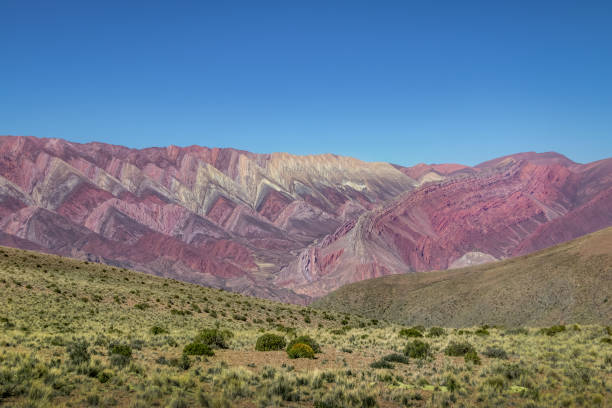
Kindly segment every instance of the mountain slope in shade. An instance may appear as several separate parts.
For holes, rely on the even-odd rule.
[[[612,225],[612,158],[581,166],[556,153],[523,153],[490,161],[472,168],[459,169],[459,173],[440,181],[425,183],[421,187],[402,195],[383,207],[366,212],[345,224],[333,233],[302,251],[299,256],[277,276],[278,285],[312,297],[319,297],[345,284],[385,275],[418,271],[436,270],[513,257],[551,246]],[[423,174],[413,173],[421,182]]]
[[[135,149],[98,143],[79,144],[57,139],[4,136],[0,141],[0,244],[99,261],[187,281],[221,287],[249,294],[303,303],[308,299],[269,282],[279,269],[290,262],[296,252],[363,212],[414,188],[417,182],[388,163],[367,163],[351,158],[332,155],[294,156],[282,153],[257,154],[231,149],[211,149],[200,146]]]
[[[347,285],[315,302],[314,306],[339,312],[351,312],[378,319],[386,319],[403,324],[414,325],[418,324],[462,327],[486,324],[510,326],[526,325],[537,326],[565,323],[590,323],[609,324],[612,318],[612,228],[607,228],[569,242],[525,256],[474,267],[450,270],[389,276]]]

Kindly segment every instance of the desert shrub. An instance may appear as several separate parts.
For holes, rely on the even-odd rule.
[[[430,353],[430,346],[429,344],[419,340],[414,340],[414,341],[407,343],[404,350],[404,354],[409,357],[419,359],[423,359],[427,357]]]
[[[315,353],[313,349],[307,344],[303,343],[296,343],[291,346],[287,351],[288,356],[293,359],[298,358],[308,358],[313,359]]]
[[[548,328],[541,328],[540,333],[550,336],[554,336],[555,334],[560,333],[566,331],[566,326],[564,325],[555,325]]]
[[[447,346],[444,351],[446,355],[451,356],[465,356],[467,353],[476,351],[474,347],[468,342],[458,342],[452,341]]]
[[[183,354],[188,355],[197,355],[214,356],[214,351],[210,347],[210,346],[202,343],[195,342],[185,345],[183,350]]]
[[[171,362],[171,364],[183,370],[188,370],[191,366],[191,362],[188,356],[189,355],[184,354],[178,359],[176,359]]]
[[[246,316],[234,313],[232,316],[234,320],[242,321],[246,321],[247,320]]]
[[[483,354],[489,358],[508,359],[508,356],[505,350],[501,348],[497,347],[488,347],[484,353]]]
[[[487,327],[482,327],[478,329],[473,333],[480,336],[488,336],[490,333]]]
[[[526,370],[518,364],[503,363],[505,364],[494,367],[493,370],[496,374],[501,374],[509,380],[517,379],[524,374],[526,374]]]
[[[383,356],[382,360],[390,362],[395,362],[404,364],[408,364],[409,362],[409,358],[405,355],[398,353],[393,353]]]
[[[428,332],[428,337],[439,337],[445,335],[445,331],[443,328],[439,327],[431,327]]]
[[[167,333],[167,330],[159,326],[152,326],[150,330],[151,334],[155,335]]]
[[[260,351],[264,351],[281,350],[285,348],[286,344],[285,337],[281,336],[270,333],[266,333],[258,338],[256,342],[255,350]]]
[[[98,379],[100,383],[105,383],[109,381],[112,376],[112,373],[108,371],[104,370],[105,371],[100,371],[97,376],[97,380]]]
[[[123,367],[127,365],[131,358],[132,354],[132,350],[130,346],[125,344],[117,343],[113,342],[109,344],[108,353],[110,357],[110,361],[113,366]]]
[[[604,329],[607,335],[608,335],[612,336],[612,327],[608,326],[607,325]]]
[[[227,344],[227,340],[233,337],[233,333],[228,330],[221,330],[214,328],[216,329],[205,329],[200,332],[195,338],[195,342],[204,344],[213,347],[224,349],[228,348]]]
[[[370,364],[370,367],[376,369],[390,369],[394,368],[394,365],[390,362],[383,359],[382,359],[375,361]]]
[[[290,350],[293,346],[293,345],[301,343],[307,345],[312,349],[314,353],[320,353],[321,351],[320,345],[313,339],[309,336],[299,336],[290,342],[287,346],[287,350]]]
[[[91,357],[91,356],[88,350],[89,344],[86,340],[82,339],[78,339],[69,343],[66,348],[69,358],[72,363],[76,365],[89,362]]]
[[[511,335],[527,335],[529,334],[529,330],[523,327],[518,327],[516,328],[512,328],[505,331],[506,334]]]
[[[136,308],[140,310],[145,310],[150,307],[149,306],[147,303],[139,303],[134,305],[134,308]]]
[[[496,391],[501,391],[505,388],[506,384],[506,382],[503,377],[498,376],[494,376],[494,377],[489,378],[486,380],[486,384],[490,387]]]
[[[608,344],[612,344],[612,338],[608,337],[603,337],[605,338],[601,338],[600,342],[603,343]]]
[[[465,363],[470,362],[476,365],[480,365],[481,364],[481,360],[476,351],[468,351],[464,356],[464,361],[467,362]]]
[[[442,384],[452,393],[453,393],[459,389],[460,385],[458,381],[454,376],[450,375],[448,375],[445,379],[444,383]]]
[[[402,337],[407,337],[405,338],[414,337],[423,337],[423,335],[422,331],[418,330],[419,329],[412,327],[414,328],[404,328],[400,330],[399,335]]]

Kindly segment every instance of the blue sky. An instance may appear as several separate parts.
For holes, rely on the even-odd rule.
[[[85,142],[93,140],[136,147],[194,144],[240,148],[256,152],[286,151],[297,154],[332,153],[408,165],[420,162],[455,162],[474,164],[494,157],[521,151],[558,151],[581,163],[612,156],[612,2],[516,1],[509,2],[431,1],[246,1],[89,2],[1,0],[0,7],[0,134],[36,135]]]

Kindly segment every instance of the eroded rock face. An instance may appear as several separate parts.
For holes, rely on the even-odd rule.
[[[384,206],[361,214],[356,222],[346,224],[324,239],[301,252],[299,256],[278,275],[276,284],[313,297],[321,296],[345,284],[381,275],[433,270],[464,266],[520,255],[557,244],[612,225],[612,158],[581,166],[556,153],[525,153],[489,161],[470,169],[453,167],[446,168],[452,175],[441,181],[427,183]],[[421,180],[432,169],[420,164],[417,169],[403,170]]]
[[[464,255],[478,252],[500,259],[537,250],[612,224],[612,160],[579,165],[556,153],[525,153],[495,159],[475,167],[454,164],[418,165],[410,168],[384,163],[369,163],[336,155],[296,156],[283,153],[257,154],[231,149],[206,148],[201,146],[135,149],[98,143],[78,144],[58,139],[0,136],[0,244],[82,258],[197,283],[285,301],[305,303],[344,284],[383,275],[446,268],[457,262],[476,262],[484,258]]]
[[[332,155],[297,156],[281,153],[260,155],[233,149],[211,149],[199,146],[135,149],[98,143],[78,144],[58,139],[0,136],[0,237],[0,243],[104,262],[175,278],[293,302],[304,302],[307,298],[269,283],[280,268],[288,264],[300,249],[332,232],[345,222],[413,188],[417,182],[388,163],[367,163],[351,158]]]

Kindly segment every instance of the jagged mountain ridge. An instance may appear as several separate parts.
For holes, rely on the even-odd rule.
[[[198,146],[136,149],[98,143],[77,144],[58,139],[4,136],[0,141],[0,242],[9,245],[109,263],[169,277],[235,290],[244,293],[302,303],[305,298],[269,283],[275,272],[292,258],[292,252],[333,231],[344,222],[414,187],[418,183],[388,163],[367,163],[351,158],[332,155],[296,156],[283,153],[258,154],[232,149],[212,149]]]
[[[277,284],[312,297],[319,297],[346,284],[392,274],[435,270],[472,265],[525,254],[557,244],[612,225],[612,159],[581,165],[555,153],[523,153],[486,162],[472,168],[454,169],[455,176],[439,182],[430,183],[400,196],[386,206],[362,214],[319,242],[308,247],[278,275]]]
[[[113,264],[172,278],[295,303],[306,303],[346,283],[389,274],[466,265],[525,253],[567,240],[611,224],[610,193],[612,166],[610,160],[581,165],[555,153],[523,153],[492,160],[473,167],[456,164],[417,165],[409,168],[385,163],[369,163],[337,155],[295,156],[284,153],[258,154],[232,149],[209,148],[197,146],[136,149],[99,143],[78,144],[59,139],[0,136],[0,244]]]

